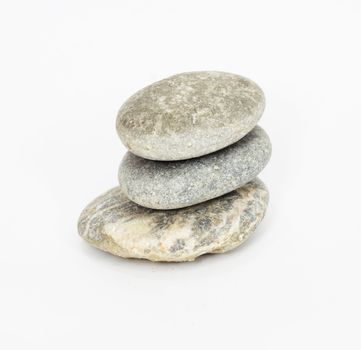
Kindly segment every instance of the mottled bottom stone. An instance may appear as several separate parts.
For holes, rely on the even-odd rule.
[[[222,253],[235,248],[244,242],[256,228],[264,216],[268,202],[268,191],[262,182],[257,179],[242,187],[223,196],[189,207],[171,210],[156,210],[143,207],[131,201],[124,195],[119,187],[114,188],[97,198],[86,207],[80,216],[78,226],[79,233],[86,241],[100,249],[125,258],[137,258],[155,261],[167,261],[171,262],[192,261],[201,255],[209,253]]]

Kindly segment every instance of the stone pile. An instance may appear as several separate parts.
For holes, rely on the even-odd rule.
[[[98,248],[123,257],[148,259],[154,261],[191,261],[203,254],[227,252],[245,241],[256,228],[264,216],[268,201],[268,191],[257,176],[267,164],[271,154],[271,143],[264,130],[256,125],[264,110],[265,103],[263,91],[253,81],[234,74],[218,72],[190,72],[176,75],[153,84],[137,92],[124,103],[119,112],[116,125],[121,140],[129,150],[123,159],[118,172],[119,185],[97,198],[84,209],[78,223],[79,234],[87,241]]]

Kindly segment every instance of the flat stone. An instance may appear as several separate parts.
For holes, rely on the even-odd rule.
[[[263,129],[257,126],[241,140],[234,144],[216,152],[200,157],[187,160],[173,162],[155,161],[144,159],[136,156],[129,152],[124,157],[119,169],[119,182],[125,195],[130,199],[140,205],[155,209],[174,209],[193,205],[222,195],[238,188],[255,178],[266,165],[271,155],[271,144],[268,136]]]
[[[119,111],[116,124],[118,133],[122,141],[131,152],[141,157],[156,160],[182,160],[205,155],[223,148],[239,140],[245,135],[256,125],[262,114],[265,106],[265,101],[263,92],[255,83],[248,79],[234,74],[209,71],[211,72],[194,72],[178,74],[157,82],[137,92],[126,101]]]
[[[202,254],[211,253],[222,253],[230,250],[242,244],[254,231],[264,216],[268,201],[268,191],[260,180],[256,179],[242,187],[221,197],[190,207],[174,210],[159,211],[142,207],[131,201],[125,196],[119,187],[114,188],[97,198],[86,207],[79,218],[78,228],[80,236],[97,248],[125,258],[133,258],[146,259],[154,261],[192,261]]]

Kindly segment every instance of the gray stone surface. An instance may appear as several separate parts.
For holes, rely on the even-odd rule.
[[[256,125],[264,110],[265,101],[263,92],[255,83],[248,79],[234,74],[219,72],[191,72],[176,75],[155,83],[139,91],[128,99],[123,105],[119,111],[116,124],[118,133],[122,141],[131,152],[141,157],[156,160],[176,160],[187,159],[204,155],[221,149],[239,140],[245,135]]]
[[[80,236],[93,245],[100,249],[125,258],[137,258],[155,261],[191,261],[203,254],[210,253],[221,253],[233,249],[245,241],[255,229],[264,216],[268,201],[268,191],[260,180],[256,179],[243,187],[221,197],[190,207],[174,210],[159,211],[139,206],[130,200],[124,195],[119,187],[113,189],[98,197],[85,208],[80,217],[78,227]]]
[[[193,205],[222,195],[238,188],[255,178],[266,165],[271,155],[271,144],[268,136],[263,129],[257,126],[241,140],[234,144],[216,152],[200,157],[187,160],[173,162],[155,161],[144,159],[136,156],[129,152],[124,157],[119,169],[119,182],[125,195],[138,204],[147,207],[157,209],[174,209]]]

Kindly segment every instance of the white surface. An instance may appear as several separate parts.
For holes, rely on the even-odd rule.
[[[361,97],[360,1],[109,1],[24,1],[1,1],[0,14],[1,216],[0,270],[0,349],[7,349],[248,349],[360,349],[361,303],[360,139]],[[187,264],[160,264],[119,259],[91,248],[78,237],[76,223],[81,210],[93,198],[116,184],[117,167],[125,150],[115,133],[115,116],[122,102],[139,88],[175,73],[193,70],[221,70],[240,74],[255,80],[266,92],[267,106],[261,122],[273,141],[273,158],[261,176],[271,191],[271,201],[267,215],[254,238],[241,248],[221,256],[208,256]]]

